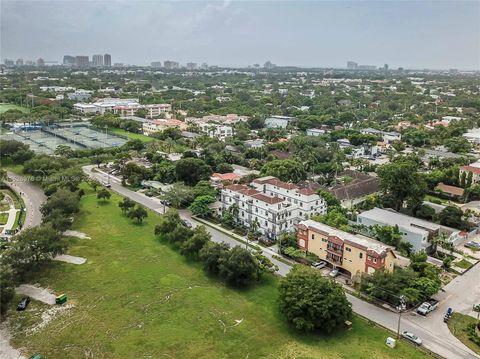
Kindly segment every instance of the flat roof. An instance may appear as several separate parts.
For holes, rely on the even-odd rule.
[[[399,213],[392,210],[388,210],[375,207],[371,210],[360,213],[358,217],[368,218],[374,221],[383,223],[389,225],[398,225],[398,226],[423,235],[429,231],[427,230],[434,231],[439,230],[440,226],[431,222],[420,219]]]

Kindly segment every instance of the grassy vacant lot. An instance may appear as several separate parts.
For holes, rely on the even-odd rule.
[[[402,341],[394,351],[383,344],[388,333],[359,318],[354,318],[352,330],[339,332],[331,336],[316,334],[301,334],[290,328],[277,309],[277,279],[271,277],[267,282],[247,290],[238,290],[227,287],[221,282],[204,274],[198,263],[188,261],[166,244],[157,241],[152,232],[160,218],[151,212],[145,223],[138,225],[123,217],[117,205],[119,198],[115,194],[109,202],[100,203],[89,190],[82,200],[82,211],[74,223],[74,229],[85,232],[93,238],[88,240],[74,239],[70,254],[88,258],[84,265],[75,265],[57,262],[35,278],[35,282],[52,289],[56,294],[65,293],[70,297],[67,304],[75,306],[53,317],[48,324],[41,326],[41,309],[45,309],[45,305],[33,301],[26,312],[10,311],[14,333],[13,346],[25,348],[28,354],[38,352],[48,358],[265,358],[428,358],[427,354]],[[31,330],[32,325],[38,329]]]
[[[472,263],[464,259],[462,259],[459,261],[452,264],[460,268],[464,269],[468,269],[472,267],[473,265]]]
[[[29,112],[29,109],[17,105],[11,104],[0,103],[0,114],[5,112],[9,110],[18,110],[25,113]]]
[[[448,326],[453,335],[454,335],[462,342],[468,347],[478,354],[480,354],[480,346],[472,341],[469,336],[469,332],[468,327],[476,323],[477,321],[476,319],[470,316],[458,313],[454,313],[448,322]],[[470,333],[473,334],[471,330],[470,329]]]

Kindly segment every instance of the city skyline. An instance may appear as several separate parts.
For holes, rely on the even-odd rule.
[[[412,68],[479,70],[480,66],[480,3],[467,1],[453,2],[281,2],[274,5],[270,2],[175,2],[115,1],[108,2],[4,1],[1,5],[2,58],[54,61],[61,63],[64,55],[75,54],[112,54],[115,62],[147,67],[151,62],[171,60],[185,64],[189,62],[206,63],[227,67],[244,67],[269,60],[281,66],[345,68],[347,61],[354,61],[360,64],[382,66],[387,62],[392,70],[399,67]],[[90,32],[92,36],[85,36],[84,31]]]

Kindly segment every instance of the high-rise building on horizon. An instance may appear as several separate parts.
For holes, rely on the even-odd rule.
[[[357,63],[353,61],[348,61],[347,64],[347,68],[350,70],[354,70],[358,68],[358,63]]]
[[[105,54],[104,57],[104,66],[106,67],[110,67],[112,66],[111,55],[109,54]]]
[[[38,60],[37,58],[36,65],[39,67],[44,67],[45,65],[44,59],[43,58],[39,58]]]
[[[97,54],[96,54],[92,56],[92,63],[94,67],[103,67],[104,63],[104,59],[103,55]]]
[[[151,62],[151,63],[150,67],[153,68],[157,68],[157,69],[162,67],[162,62],[160,61],[154,61],[156,62]]]
[[[170,61],[168,60],[164,62],[164,65],[165,69],[170,69],[168,70],[174,69],[178,69],[179,67],[179,63],[174,61]]]
[[[13,67],[14,65],[14,61],[10,59],[4,59],[4,65],[7,67]]]
[[[88,67],[89,65],[89,56],[84,56],[80,55],[75,57],[75,66],[78,67]]]
[[[197,69],[198,66],[197,63],[190,62],[186,64],[186,65],[187,70],[191,70],[190,71]]]
[[[23,66],[24,64],[24,63],[23,59],[19,58],[18,60],[17,58],[15,65],[18,66]]]
[[[388,64],[384,64],[383,70],[384,69],[386,71],[388,71],[389,67],[389,65]]]
[[[63,65],[66,66],[74,66],[75,64],[75,57],[73,56],[68,55],[64,55],[63,60]]]

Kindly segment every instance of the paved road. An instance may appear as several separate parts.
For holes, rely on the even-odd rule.
[[[47,200],[41,188],[31,181],[30,182],[28,177],[20,176],[9,171],[7,172],[9,179],[8,184],[18,193],[20,194],[24,201],[26,206],[26,219],[23,228],[38,226],[41,222],[42,216],[40,210],[41,205]]]
[[[406,330],[413,332],[423,339],[425,347],[448,359],[461,359],[480,358],[479,356],[465,346],[451,334],[447,327],[443,322],[444,307],[451,306],[455,308],[464,300],[461,296],[470,292],[474,282],[479,284],[478,264],[476,270],[456,280],[460,283],[454,287],[454,282],[447,290],[447,294],[461,289],[458,296],[451,295],[448,299],[446,298],[437,311],[432,313],[427,317],[423,317],[410,313],[402,314],[401,331]],[[386,310],[347,294],[348,299],[352,303],[352,307],[355,312],[395,332],[397,331],[398,319],[398,314]],[[116,192],[129,198],[159,213],[164,213],[165,208],[158,199],[154,199],[122,187],[120,180],[110,176],[111,189]],[[214,241],[228,243],[233,246],[240,244],[236,240],[222,232],[211,227],[206,226]],[[284,277],[292,267],[271,257],[276,253],[267,248],[262,251],[268,257],[279,267],[278,274]],[[86,166],[83,171],[101,181],[106,181],[107,177],[104,173],[90,171],[95,166]],[[182,218],[187,219],[195,225],[200,225],[191,216],[190,211],[179,211]],[[452,298],[458,298],[455,302]],[[477,291],[477,298],[480,303]]]

